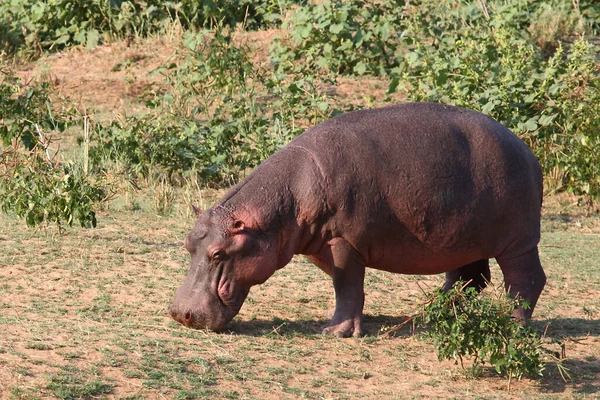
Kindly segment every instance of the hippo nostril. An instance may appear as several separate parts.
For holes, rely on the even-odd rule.
[[[188,311],[184,314],[184,318],[185,322],[189,324],[191,322],[192,318],[192,313],[189,311]]]

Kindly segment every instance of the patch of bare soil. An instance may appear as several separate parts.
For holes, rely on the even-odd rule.
[[[127,114],[135,111],[137,102],[140,96],[160,84],[162,80],[159,74],[155,75],[150,73],[163,64],[174,54],[175,41],[165,38],[152,38],[131,42],[116,42],[100,46],[90,52],[79,48],[73,48],[62,52],[44,56],[32,65],[22,69],[19,75],[25,79],[37,79],[49,81],[59,93],[78,103],[83,110],[91,109],[107,113]]]

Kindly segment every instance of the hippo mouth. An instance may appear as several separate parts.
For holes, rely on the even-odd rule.
[[[239,290],[233,279],[227,273],[227,266],[223,263],[217,267],[209,286],[202,290],[202,285],[195,284],[192,288],[183,285],[177,291],[175,300],[170,304],[169,311],[172,318],[186,327],[194,329],[208,329],[219,332],[238,312],[245,298],[243,290]]]
[[[225,265],[221,265],[217,273],[217,287],[216,294],[221,306],[229,312],[233,312],[234,317],[239,311],[249,291],[242,288],[236,283],[234,279],[229,277],[227,273],[225,273]]]

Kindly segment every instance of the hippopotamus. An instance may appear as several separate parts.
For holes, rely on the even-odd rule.
[[[322,332],[340,337],[361,336],[364,300],[365,267],[402,274],[446,274],[445,289],[451,288],[459,279],[481,290],[490,279],[489,259],[495,258],[503,274],[506,291],[523,305],[513,315],[526,324],[547,281],[538,254],[543,183],[540,165],[526,144],[508,129],[487,115],[472,110],[434,103],[408,103],[373,109],[355,111],[337,116],[307,130],[269,157],[206,211],[198,210],[194,228],[185,239],[185,247],[191,255],[191,264],[184,283],[178,288],[170,309],[171,316],[187,327],[220,331],[238,313],[252,286],[263,283],[297,254],[303,255],[332,278],[335,295],[335,312]]]

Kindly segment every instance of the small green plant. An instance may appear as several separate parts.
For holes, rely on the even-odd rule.
[[[440,361],[444,359],[453,360],[473,376],[479,375],[486,364],[490,365],[497,373],[507,377],[509,390],[512,378],[520,379],[525,375],[532,377],[542,376],[547,360],[554,361],[563,380],[570,379],[568,369],[561,363],[565,360],[563,344],[553,338],[552,343],[561,346],[561,352],[555,352],[544,346],[539,335],[527,327],[522,326],[512,315],[517,306],[528,307],[527,303],[509,297],[503,288],[489,288],[480,293],[460,280],[449,291],[443,291],[440,287],[428,295],[423,311],[415,317],[417,324],[428,328],[426,336],[433,339]],[[470,368],[465,368],[465,359],[473,359]]]
[[[48,377],[48,383],[46,387],[57,398],[65,400],[87,398],[92,398],[111,393],[115,384],[108,383],[96,376],[86,376],[88,371],[83,371],[72,368],[65,368],[65,370],[61,370],[57,374],[53,374]]]
[[[487,362],[499,373],[506,376],[510,379],[515,378],[520,379],[523,375],[536,376],[541,375],[544,368],[543,353],[539,336],[512,318],[512,312],[518,306],[518,302],[510,298],[500,289],[501,295],[491,296],[487,293],[478,294],[475,288],[466,288],[464,282],[457,282],[453,288],[445,292],[440,289],[433,292],[418,320],[422,324],[429,327],[427,335],[433,339],[440,360],[447,359],[456,360],[464,370],[464,358],[472,358],[473,362],[470,370],[474,375]]]

